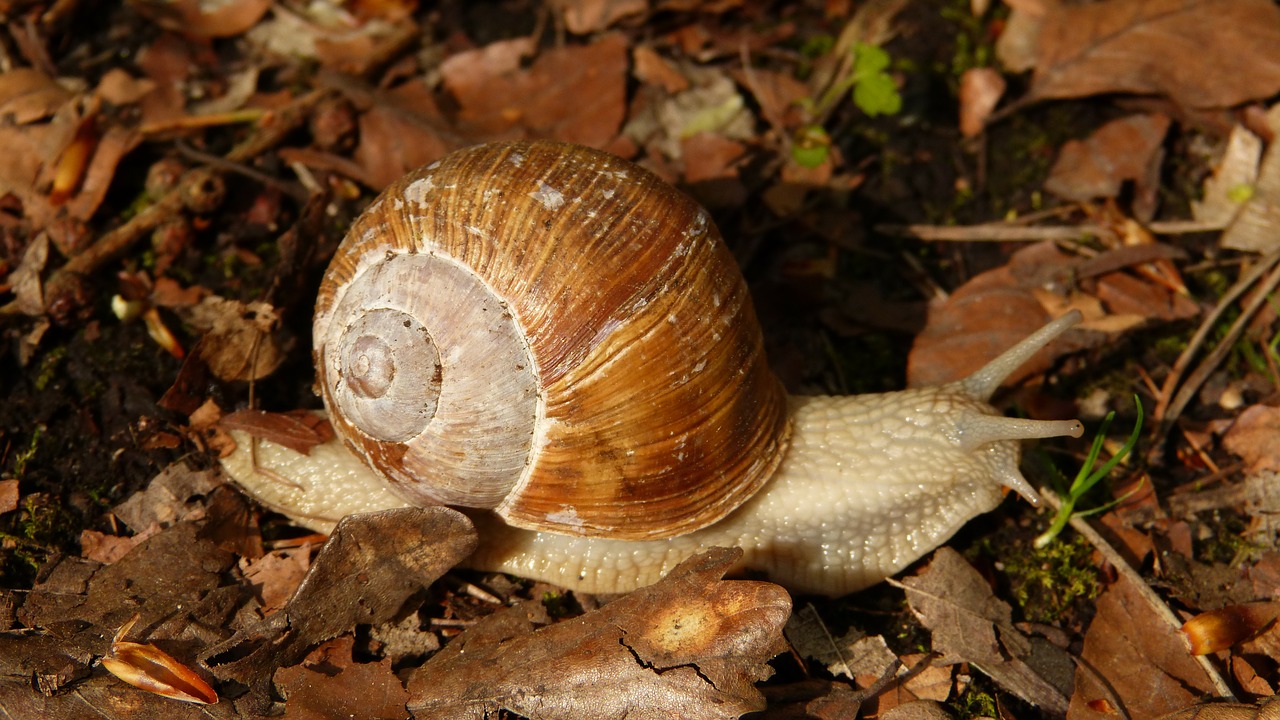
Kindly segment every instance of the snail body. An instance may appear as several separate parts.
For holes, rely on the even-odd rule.
[[[889,576],[944,541],[968,520],[996,506],[1005,487],[1036,498],[1017,468],[1020,438],[1080,434],[1079,422],[1018,420],[1000,416],[987,402],[1002,379],[1076,320],[1061,317],[964,380],[943,386],[853,397],[788,397],[769,369],[746,285],[706,211],[644,170],[605,153],[553,142],[491,144],[460,151],[395,183],[356,221],[331,264],[318,298],[314,332],[318,384],[339,441],[301,455],[262,441],[254,465],[241,449],[223,462],[232,476],[265,504],[321,530],[350,512],[429,502],[472,508],[482,543],[467,564],[596,592],[622,592],[654,581],[685,558],[709,546],[742,546],[744,564],[797,591],[836,595],[859,589]]]

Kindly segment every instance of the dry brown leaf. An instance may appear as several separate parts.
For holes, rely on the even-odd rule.
[[[879,717],[883,720],[952,720],[953,716],[939,702],[931,700],[916,700],[895,707]]]
[[[81,556],[87,559],[109,565],[123,557],[137,545],[143,538],[139,536],[125,537],[110,535],[97,531],[87,529],[82,531],[80,536]]]
[[[0,118],[4,118],[8,123],[22,125],[51,117],[54,113],[73,97],[73,93],[53,79],[36,70],[29,68],[16,68],[0,75]]]
[[[77,677],[76,667],[86,670],[92,655],[103,655],[116,628],[136,613],[140,615],[139,625],[152,643],[163,645],[166,651],[181,657],[193,657],[208,639],[209,629],[220,627],[243,602],[242,590],[229,573],[234,565],[233,555],[198,537],[195,524],[182,523],[149,537],[116,563],[106,566],[70,556],[52,563],[41,572],[44,580],[33,589],[17,613],[28,638],[45,632],[57,639],[51,647],[37,643],[20,646],[15,658],[9,649],[0,649],[0,664],[37,664],[46,668],[60,656],[65,667],[54,665],[53,671]],[[126,689],[113,678],[108,685],[121,693]]]
[[[942,302],[930,304],[927,325],[917,336],[908,360],[907,384],[914,387],[942,384],[967,376],[1047,322],[1050,316],[1032,290],[1044,286],[1054,273],[1070,271],[1069,258],[1050,243],[1041,243],[1020,250],[1008,264],[973,277]],[[1068,347],[1067,341],[1060,338],[1012,374],[1006,382],[1012,384],[1046,369],[1056,353]]]
[[[768,700],[768,711],[760,716],[782,720],[847,720],[858,717],[861,706],[862,694],[856,691],[845,682],[822,680],[812,678],[787,684],[768,684],[761,688]]]
[[[280,670],[275,674],[276,683],[286,699],[284,717],[289,720],[334,720],[338,718],[387,719],[399,720],[407,715],[405,706],[409,696],[393,671],[389,658],[377,663],[355,663],[351,656],[353,641],[352,637],[343,637],[325,644],[312,653],[304,663]]]
[[[1219,241],[1222,247],[1267,254],[1280,246],[1280,236],[1274,230],[1280,226],[1280,143],[1272,142],[1263,155],[1250,196],[1221,237]],[[1275,106],[1267,114],[1267,124],[1272,128],[1280,128],[1280,106]]]
[[[1253,566],[1249,568],[1248,579],[1251,585],[1253,597],[1257,598],[1280,597],[1280,552],[1268,551],[1262,553]]]
[[[0,675],[0,713],[9,718],[73,720],[100,720],[105,717],[133,720],[209,720],[208,706],[177,702],[121,683],[118,679],[106,673],[75,679],[74,691],[63,691],[51,696],[32,690],[33,676],[40,690],[52,693],[62,687],[59,683],[68,678],[55,670],[51,672],[29,673],[25,676]],[[0,647],[0,655],[9,649]]]
[[[49,241],[47,235],[42,233],[27,246],[20,263],[8,277],[18,311],[29,316],[39,316],[45,313],[43,282],[41,276],[49,256]]]
[[[681,155],[684,161],[684,181],[689,184],[719,180],[726,180],[738,177],[738,166],[746,160],[747,149],[742,143],[711,133],[699,133],[683,139]]]
[[[748,70],[733,71],[732,75],[735,81],[750,91],[760,107],[761,115],[772,123],[781,123],[783,129],[797,126],[806,119],[800,105],[810,94],[809,87],[791,74],[759,68],[752,68]]]
[[[252,588],[261,605],[261,611],[264,616],[269,615],[283,608],[303,580],[310,567],[311,544],[305,543],[298,547],[271,551],[255,561],[246,563],[242,561],[242,571],[245,578]]]
[[[1263,405],[1253,405],[1242,412],[1223,439],[1224,448],[1243,459],[1249,466],[1251,473],[1263,471],[1280,471],[1280,408]]]
[[[111,68],[101,78],[95,91],[96,95],[106,102],[118,106],[135,104],[155,89],[156,85],[154,81],[144,78],[136,79],[123,69],[117,68]]]
[[[1159,184],[1159,166],[1163,157],[1162,144],[1171,122],[1164,115],[1135,115],[1109,122],[1096,130],[1084,141],[1069,141],[1063,146],[1044,186],[1047,190],[1065,199],[1084,202],[1092,199],[1118,197],[1125,181],[1134,182],[1140,195]]]
[[[150,643],[137,643],[123,640],[140,617],[136,614],[119,628],[114,637],[109,652],[99,660],[103,667],[122,681],[151,693],[175,700],[199,704],[216,704],[219,699],[217,694],[194,670]]]
[[[20,496],[19,489],[19,481],[16,479],[8,479],[6,480],[0,480],[0,514],[6,513],[17,509]]]
[[[1005,69],[1014,73],[1022,73],[1035,67],[1037,56],[1040,30],[1047,10],[1040,0],[1007,0],[1006,4],[1012,9],[996,44],[996,55]]]
[[[179,308],[181,317],[206,335],[198,347],[201,356],[215,375],[224,380],[258,380],[272,373],[284,359],[284,352],[276,343],[275,332],[279,326],[279,317],[273,306],[263,302],[244,303],[216,296],[203,298],[199,305],[189,308]]]
[[[552,5],[558,9],[562,15],[566,27],[572,34],[584,35],[604,30],[621,21],[644,14],[648,9],[648,0],[554,0]]]
[[[110,122],[97,113],[102,101],[93,94],[72,95],[51,80],[28,71],[0,76],[10,81],[0,84],[0,92],[12,93],[7,100],[0,95],[0,117],[10,115],[31,120],[22,124],[0,123],[0,147],[5,151],[6,163],[0,163],[0,196],[10,193],[21,200],[24,219],[32,227],[45,228],[55,220],[66,217],[85,222],[92,217],[104,198],[120,160],[142,140],[137,130]],[[51,114],[48,122],[38,122]]]
[[[1198,304],[1185,295],[1171,291],[1166,287],[1143,281],[1128,273],[1115,272],[1103,275],[1097,279],[1095,293],[1098,299],[1102,301],[1110,314],[1120,316],[1129,315],[1146,319],[1172,320],[1185,319],[1198,316],[1201,310]]]
[[[258,622],[250,622],[227,641],[204,651],[202,660],[218,678],[237,681],[249,688],[251,696],[241,701],[258,712],[265,712],[272,707],[272,676],[278,668],[294,665],[303,659],[312,647],[349,631],[357,624],[379,624],[391,620],[409,600],[476,549],[475,530],[464,515],[444,507],[406,508],[347,516],[340,520],[329,539],[321,549],[305,579],[283,609]]]
[[[1249,191],[1256,181],[1263,151],[1263,140],[1243,125],[1236,125],[1232,129],[1225,148],[1213,171],[1212,175],[1205,179],[1200,199],[1191,201],[1192,213],[1196,220],[1217,227],[1226,227],[1242,207],[1247,196],[1243,191]]]
[[[633,72],[637,79],[643,83],[659,86],[667,93],[672,94],[688,89],[689,81],[679,70],[674,63],[664,58],[648,45],[638,45],[632,50],[633,66]]]
[[[409,81],[378,97],[373,106],[359,117],[359,143],[354,153],[354,160],[363,171],[352,176],[375,190],[380,190],[409,171],[440,158],[453,148],[436,128],[445,126],[443,116],[430,89],[423,82]]]
[[[932,633],[934,651],[944,653],[943,663],[970,662],[1010,692],[1030,703],[1053,713],[1066,712],[1071,691],[1071,660],[1066,652],[1042,639],[1025,635],[1013,626],[1010,606],[996,597],[978,572],[953,550],[944,547],[937,550],[922,574],[902,580],[911,610]]]
[[[787,648],[780,631],[790,612],[790,598],[782,588],[768,583],[720,580],[742,551],[717,548],[684,561],[659,583],[643,588],[579,618],[533,630],[532,623],[546,620],[541,603],[524,604],[487,618],[456,639],[413,675],[409,682],[410,706],[416,717],[467,718],[495,714],[502,708],[537,719],[600,717],[695,718],[733,718],[764,707],[763,698],[753,684],[773,674],[765,661]]]
[[[1067,720],[1113,720],[1117,715],[1098,711],[1092,704],[1096,701],[1118,699],[1130,718],[1148,718],[1172,711],[1214,691],[1200,666],[1193,660],[1177,630],[1166,623],[1128,581],[1122,578],[1105,591],[1096,603],[1097,613],[1087,631],[1081,656],[1082,662],[1076,673],[1076,691],[1072,697]],[[1100,678],[1105,678],[1106,687],[1099,686]]]
[[[855,628],[840,637],[833,637],[813,605],[806,605],[793,613],[785,628],[785,634],[794,651],[804,658],[818,662],[833,675],[859,680],[860,685],[865,686],[879,679],[899,661],[880,635],[869,637]]]
[[[716,67],[687,67],[685,73],[692,83],[690,89],[674,95],[656,94],[626,124],[625,135],[638,144],[649,148],[651,162],[657,154],[673,160],[681,159],[682,139],[700,133],[713,133],[729,139],[754,142],[757,138],[754,114],[747,108],[745,99],[728,73]]]
[[[184,463],[179,462],[169,466],[155,476],[145,489],[135,493],[112,509],[112,513],[136,533],[141,533],[155,526],[166,527],[202,511],[201,499],[223,484],[223,479],[218,472],[211,470],[195,470]]]
[[[442,83],[458,102],[458,125],[471,135],[487,137],[539,136],[603,148],[617,135],[626,110],[627,40],[617,33],[605,35],[589,45],[556,48],[543,52],[526,69],[520,66],[521,58],[527,56],[531,47],[514,40],[451,56],[441,66]]]
[[[1280,90],[1280,9],[1270,0],[1117,0],[1080,4],[1057,1],[1047,2],[1048,10],[1039,29],[1037,63],[1028,97],[1036,99],[1065,98],[1111,93],[1160,94],[1187,108],[1221,108],[1271,96]]]
[[[1157,720],[1280,720],[1280,697],[1267,697],[1259,700],[1256,705],[1236,703],[1210,703],[1198,704],[1160,716]]]
[[[326,417],[306,411],[293,411],[286,413],[271,413],[254,409],[245,409],[222,416],[217,423],[226,431],[238,430],[283,446],[303,455],[309,455],[312,448],[333,438],[333,430]]]
[[[272,4],[272,0],[132,0],[129,4],[137,9],[140,13],[164,28],[190,36],[209,38],[231,37],[243,33],[253,27],[265,14]]]
[[[995,109],[1006,88],[1007,84],[1002,75],[993,68],[971,68],[962,74],[958,97],[959,101],[959,127],[964,137],[975,137],[983,131],[986,120]]]

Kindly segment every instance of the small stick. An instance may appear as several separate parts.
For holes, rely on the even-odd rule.
[[[184,199],[191,191],[212,180],[221,178],[222,171],[205,168],[195,168],[186,172],[177,186],[122,225],[108,232],[52,273],[45,285],[45,298],[56,298],[71,289],[79,276],[91,274],[108,262],[122,254],[135,243],[157,227],[177,216],[184,208]],[[232,149],[225,158],[230,163],[244,163],[280,143],[287,135],[304,122],[316,105],[332,93],[329,89],[310,91],[280,111],[264,119],[258,132]],[[17,302],[12,301],[0,307],[0,317],[20,314]]]
[[[1073,225],[1029,226],[1014,221],[987,223],[964,226],[946,226],[915,224],[882,224],[875,227],[876,232],[901,237],[914,237],[922,240],[964,242],[1002,242],[1076,239],[1085,236],[1109,236],[1115,234],[1109,227],[1094,223],[1084,223]],[[1158,235],[1176,235],[1221,230],[1221,224],[1203,223],[1191,221],[1168,221],[1145,224],[1145,228]]]
[[[1280,270],[1276,267],[1280,258],[1280,250],[1266,256],[1240,278],[1233,287],[1226,292],[1212,312],[1207,315],[1171,369],[1161,388],[1153,415],[1155,421],[1157,437],[1163,437],[1202,384],[1224,359],[1249,321],[1280,282]],[[1270,275],[1256,292],[1228,333],[1188,379],[1182,383],[1183,375],[1220,317],[1242,295],[1269,271]]]

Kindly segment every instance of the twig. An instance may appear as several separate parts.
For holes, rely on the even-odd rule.
[[[1142,577],[1109,542],[1082,517],[1073,516],[1070,521],[1070,526],[1087,539],[1103,556],[1134,588],[1147,602],[1155,612],[1179,633],[1183,623],[1154,591]],[[1219,697],[1236,700],[1226,681],[1205,655],[1191,656],[1200,664],[1213,685]],[[1061,506],[1061,499],[1049,488],[1041,488],[1040,493],[1046,502],[1056,510]]]
[[[1227,291],[1212,312],[1207,315],[1173,366],[1161,388],[1153,414],[1156,437],[1162,438],[1203,383],[1227,355],[1249,321],[1280,282],[1280,268],[1276,267],[1280,257],[1280,251],[1275,251],[1263,258]],[[1226,335],[1193,373],[1182,383],[1182,376],[1223,313],[1268,271],[1272,271]]]
[[[875,227],[876,232],[888,235],[902,237],[914,237],[922,240],[960,242],[1006,242],[1074,239],[1084,236],[1104,236],[1116,234],[1109,227],[1095,223],[1082,223],[1074,225],[1028,226],[1016,221],[958,226],[947,226],[916,224],[882,224]],[[1145,224],[1145,228],[1158,235],[1175,235],[1222,230],[1221,223],[1203,223],[1191,221],[1170,221]]]
[[[74,287],[80,276],[91,274],[108,262],[121,255],[140,239],[181,212],[188,196],[211,181],[219,180],[224,171],[207,168],[196,168],[185,173],[177,186],[122,225],[108,232],[51,274],[45,285],[45,298],[58,298]],[[312,91],[294,101],[287,107],[265,119],[256,133],[232,149],[224,159],[231,163],[244,163],[278,144],[307,118],[318,103],[333,91],[322,89]],[[12,301],[0,307],[0,317],[20,314],[17,302]]]

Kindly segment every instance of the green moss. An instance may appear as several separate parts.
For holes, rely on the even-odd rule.
[[[12,467],[12,473],[15,478],[20,479],[25,475],[28,464],[34,459],[40,447],[40,442],[46,429],[44,425],[36,425],[32,433],[26,448],[15,454]]]
[[[962,694],[948,703],[954,711],[958,720],[966,720],[970,718],[992,718],[1001,716],[998,706],[996,696],[992,693],[971,683]]]
[[[944,72],[949,75],[948,84],[954,93],[958,91],[960,78],[967,70],[990,66],[994,58],[994,46],[990,39],[995,36],[988,32],[985,19],[974,15],[967,0],[953,0],[941,9],[941,16],[955,27],[954,45],[948,68],[937,68],[940,74]]]
[[[46,493],[32,493],[22,498],[16,515],[0,532],[0,584],[9,587],[27,586],[37,570],[57,548],[68,546],[76,533],[78,525],[72,512],[65,504],[57,501]]]
[[[1091,600],[1097,596],[1101,587],[1096,566],[1092,559],[1092,548],[1083,537],[1073,535],[1069,537],[1060,536],[1043,548],[1035,549],[1028,543],[1008,544],[988,539],[986,550],[997,557],[1010,586],[1010,596],[1016,602],[1025,618],[1033,621],[1051,623],[1058,621],[1079,601]]]
[[[66,357],[67,349],[64,345],[53,349],[44,355],[36,375],[35,388],[40,391],[45,390],[57,374],[61,361]]]
[[[549,616],[556,619],[561,619],[571,617],[579,613],[581,611],[575,608],[576,603],[568,596],[554,591],[548,591],[543,593],[541,601]]]
[[[1268,549],[1246,540],[1249,523],[1245,517],[1232,513],[1219,513],[1211,533],[1206,533],[1208,538],[1196,544],[1196,558],[1205,563],[1222,563],[1234,566],[1243,558],[1260,553]]]

